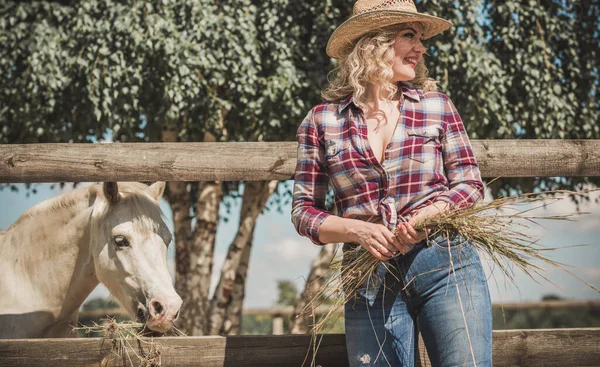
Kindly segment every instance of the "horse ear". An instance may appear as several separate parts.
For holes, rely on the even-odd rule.
[[[115,203],[119,201],[119,195],[118,186],[117,182],[104,182],[103,185],[103,189],[104,195],[108,202],[112,204],[113,203]]]
[[[157,201],[159,201],[162,196],[163,196],[166,184],[164,181],[159,181],[149,186],[147,189],[148,194],[152,197]]]

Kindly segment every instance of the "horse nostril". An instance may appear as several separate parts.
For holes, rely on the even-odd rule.
[[[174,320],[177,320],[180,314],[180,311],[178,310],[174,318]]]
[[[153,301],[151,304],[152,308],[157,316],[161,316],[163,314],[164,310],[164,309],[161,303],[157,301]]]

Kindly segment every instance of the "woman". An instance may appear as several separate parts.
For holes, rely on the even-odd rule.
[[[334,31],[327,46],[327,55],[339,59],[337,75],[322,95],[326,101],[311,110],[298,129],[298,162],[296,167],[292,219],[297,231],[317,244],[344,242],[344,253],[360,245],[381,261],[378,269],[345,305],[346,338],[350,366],[412,366],[415,356],[415,340],[421,332],[433,366],[477,365],[491,367],[491,304],[484,272],[473,245],[461,238],[431,237],[414,229],[414,223],[452,207],[465,207],[482,198],[483,188],[478,167],[460,117],[448,97],[436,91],[436,83],[428,77],[422,58],[426,50],[421,41],[450,28],[450,22],[418,12],[411,0],[358,0],[354,7],[354,15]],[[325,199],[329,183],[334,191],[339,217],[325,211]]]

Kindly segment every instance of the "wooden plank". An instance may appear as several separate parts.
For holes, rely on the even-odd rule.
[[[248,367],[253,366],[301,366],[308,350],[310,336],[302,335],[287,335],[283,336],[183,337],[154,338],[154,344],[159,347],[162,366]],[[494,366],[600,366],[600,328],[581,328],[579,329],[554,329],[494,331],[493,352]],[[98,366],[105,356],[110,356],[112,343],[98,338],[82,338],[80,339],[50,339],[0,340],[0,366]],[[344,335],[331,334],[324,336],[317,354],[316,363],[326,367],[348,366]],[[430,362],[425,358],[416,365],[431,366]],[[114,360],[112,365],[120,365],[120,361]],[[132,352],[132,360],[139,364]],[[142,347],[147,351],[148,345]]]
[[[567,177],[586,176],[600,176],[600,140],[481,140],[473,142],[473,149],[481,170],[482,176],[490,178],[499,177],[548,177],[563,176]]]
[[[291,176],[294,168],[296,153],[291,143],[125,143],[123,144],[48,144],[0,145],[0,182],[41,182],[130,181],[194,181],[217,180],[227,181],[246,180],[285,180]]]
[[[0,145],[0,183],[127,181],[193,181],[216,180],[226,181],[249,180],[286,180],[293,177],[296,161],[296,142],[278,142],[244,143],[232,142],[228,143],[126,143],[104,144],[16,144]],[[563,176],[600,176],[600,140],[473,140],[473,147],[484,177],[540,177]]]
[[[580,328],[578,329],[551,329],[494,331],[493,349],[494,366],[600,366],[600,328]]]
[[[261,366],[284,367],[300,367],[309,351],[309,335],[288,335],[286,336],[243,336],[221,337],[167,337],[154,339],[154,343],[160,350],[161,366],[243,367]],[[104,357],[108,357],[111,366],[121,366],[121,360],[111,355],[112,342],[96,338],[82,338],[80,339],[46,339],[0,340],[0,366],[99,366]],[[327,335],[321,344],[316,359],[317,363],[327,367],[347,367],[347,361],[344,335]],[[142,365],[131,350],[129,354],[135,366]],[[148,344],[143,349],[148,353]]]
[[[496,303],[492,304],[492,308],[498,309],[511,310],[540,309],[544,309],[587,308],[593,308],[600,309],[600,300],[556,300],[554,301],[524,302],[504,303]]]

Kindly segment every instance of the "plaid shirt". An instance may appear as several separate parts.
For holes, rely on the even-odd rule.
[[[436,92],[425,92],[402,84],[403,102],[401,108],[401,118],[398,122],[391,142],[385,149],[383,161],[379,163],[370,147],[368,139],[368,129],[361,110],[350,95],[339,103],[325,102],[314,107],[302,122],[297,131],[298,151],[292,207],[292,220],[298,233],[309,238],[316,244],[324,244],[319,241],[319,228],[324,219],[333,214],[325,210],[325,200],[329,184],[333,188],[336,206],[342,217],[382,223],[392,230],[397,224],[399,215],[407,217],[419,209],[437,200],[445,201],[460,207],[469,205],[482,198],[484,189],[477,164],[463,123],[453,104],[446,95]]]

